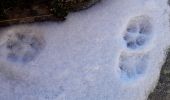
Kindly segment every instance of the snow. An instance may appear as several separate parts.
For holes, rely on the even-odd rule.
[[[1,63],[0,70],[0,100],[146,100],[149,94],[154,88],[158,80],[161,67],[165,60],[167,50],[170,43],[169,24],[169,9],[167,4],[167,0],[103,0],[102,2],[87,10],[70,14],[65,22],[62,23],[50,22],[14,26],[1,30],[0,47],[0,59]],[[33,37],[36,41],[33,42]],[[22,35],[18,35],[19,32]]]

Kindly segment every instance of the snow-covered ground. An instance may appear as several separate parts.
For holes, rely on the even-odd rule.
[[[50,22],[16,26],[11,27],[1,30],[0,47],[0,100],[146,100],[148,95],[154,88],[159,77],[160,70],[166,55],[166,50],[170,44],[169,17],[169,9],[167,4],[167,0],[103,0],[102,2],[87,10],[80,12],[70,14],[65,22],[61,23]]]

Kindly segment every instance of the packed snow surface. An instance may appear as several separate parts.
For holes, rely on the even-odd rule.
[[[0,44],[0,100],[146,100],[149,94],[155,86],[159,77],[161,67],[164,62],[166,54],[166,51],[170,43],[169,18],[168,14],[169,10],[167,3],[167,0],[104,0],[90,9],[79,12],[70,14],[64,23],[50,22],[15,26],[1,29]]]

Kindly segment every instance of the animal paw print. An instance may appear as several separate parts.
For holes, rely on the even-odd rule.
[[[6,43],[6,48],[8,52],[7,56],[7,60],[14,62],[21,62],[26,63],[32,61],[40,52],[44,47],[44,41],[42,37],[38,37],[38,36],[32,34],[30,35],[31,34],[17,33],[13,33],[15,34],[10,34]]]
[[[146,55],[127,55],[129,56],[125,55],[121,55],[120,59],[119,68],[121,72],[121,77],[122,79],[127,81],[128,80],[134,80],[138,78],[144,74],[147,68],[148,64],[148,56]]]
[[[152,25],[150,21],[150,18],[145,16],[139,16],[141,17],[137,17],[131,20],[130,21],[128,24],[128,25],[125,32],[124,37],[123,37],[126,43],[127,48],[132,49],[138,49],[145,46],[151,39],[152,35]]]

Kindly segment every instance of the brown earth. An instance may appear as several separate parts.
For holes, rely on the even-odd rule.
[[[82,10],[90,7],[100,0],[33,0],[25,5],[24,0],[19,0],[23,2],[24,3],[14,5],[14,6],[3,8],[2,7],[2,10],[0,5],[0,14],[4,13],[3,18],[0,18],[0,27],[5,26],[16,24],[27,23],[37,22],[48,21],[61,21],[65,20],[65,18],[69,12]],[[0,4],[1,5],[3,5],[1,3]]]

